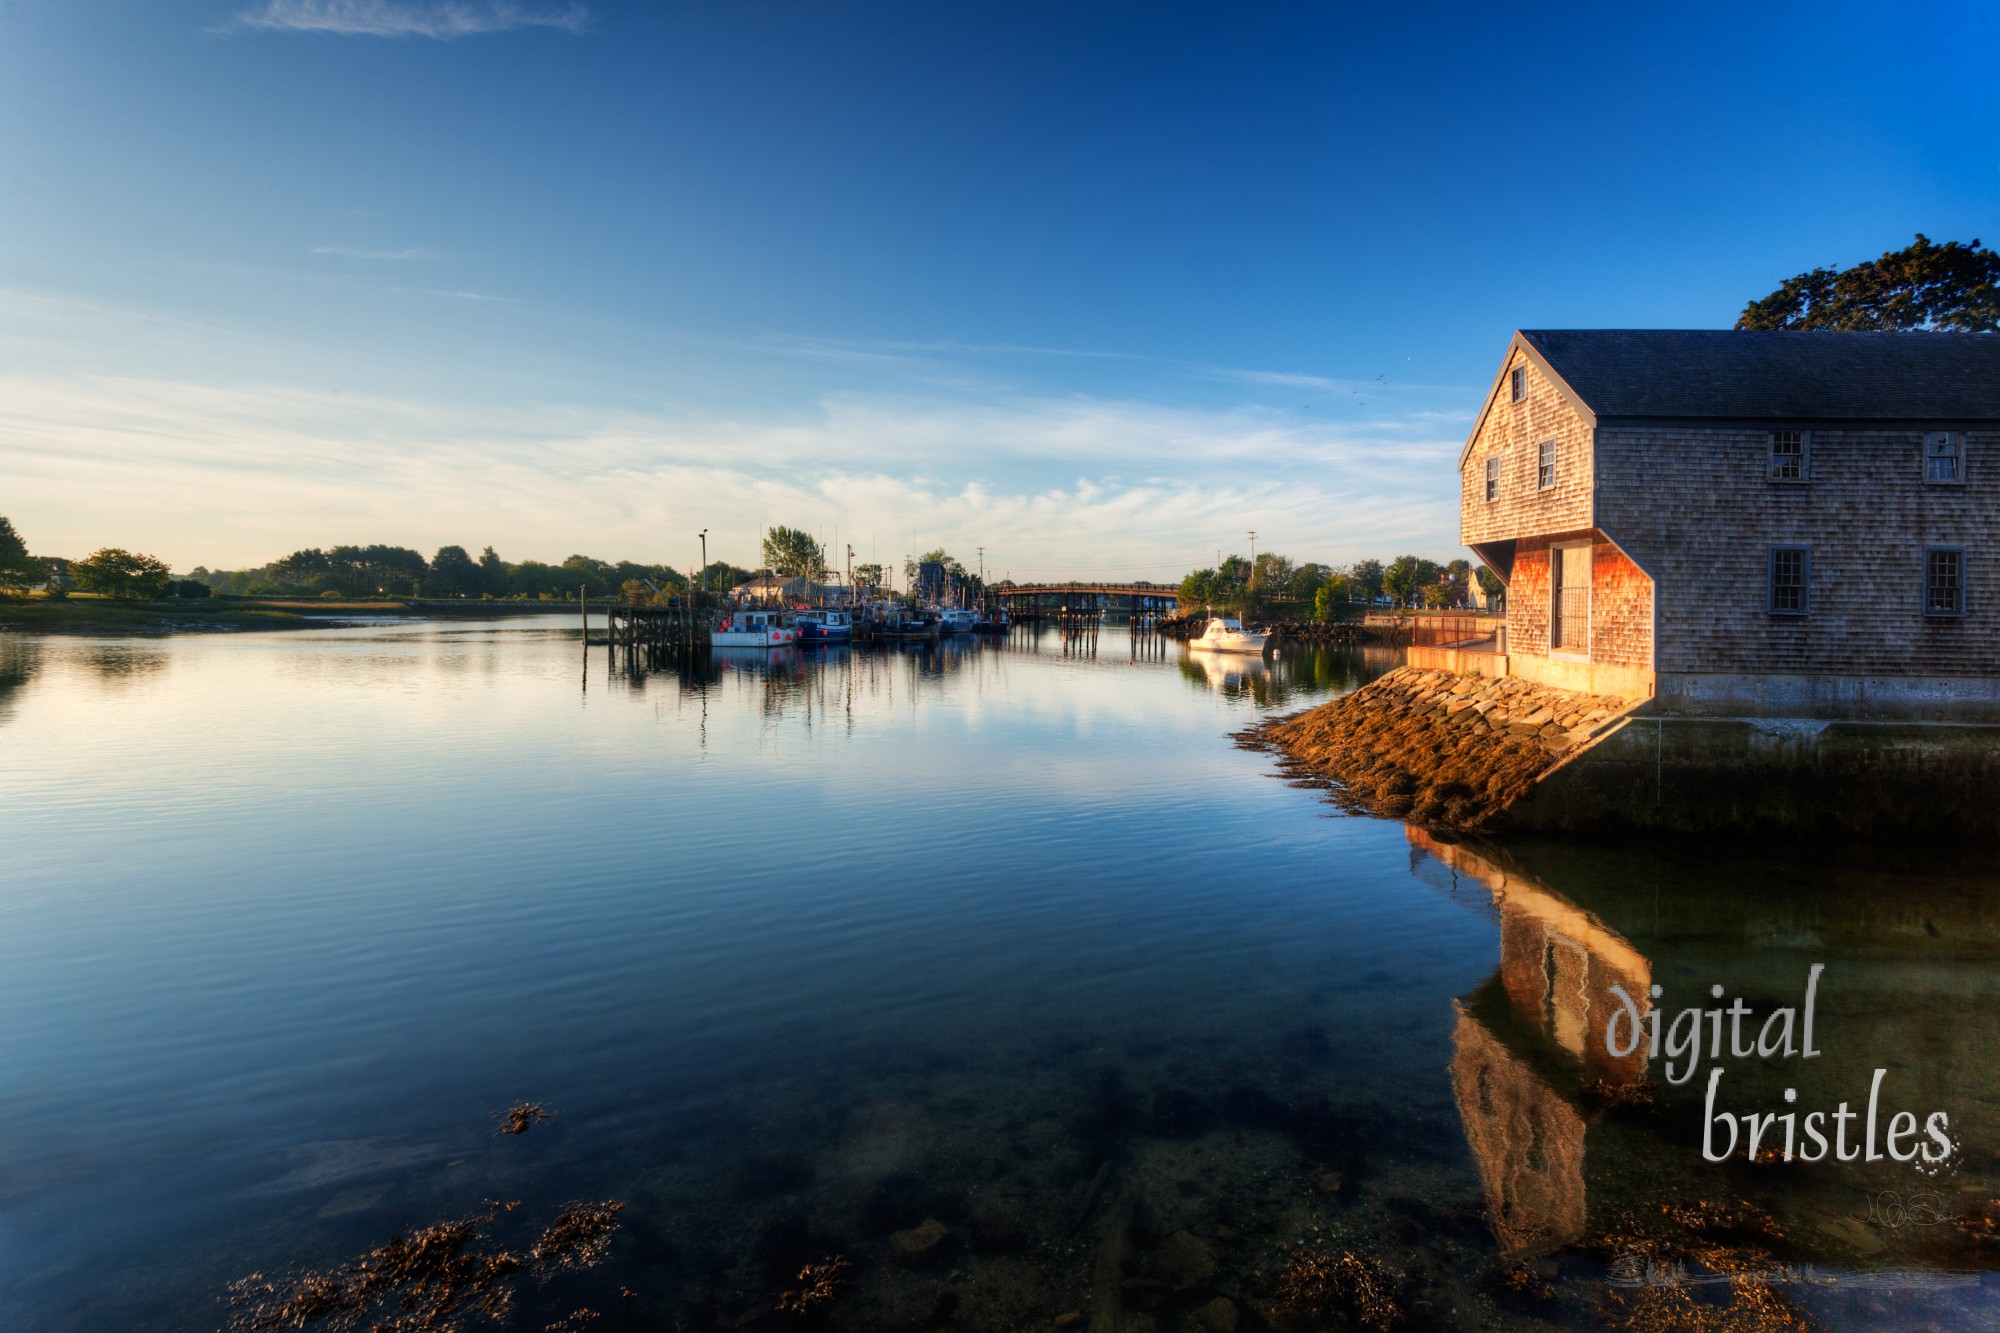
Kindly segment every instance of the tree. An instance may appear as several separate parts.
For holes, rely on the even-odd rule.
[[[479,562],[481,590],[486,595],[497,598],[506,596],[510,589],[510,576],[506,562],[499,557],[493,547],[489,545],[483,549]]]
[[[0,516],[0,594],[15,594],[25,591],[29,584],[43,580],[46,576],[43,566],[30,555],[23,539],[5,516]]]
[[[884,568],[880,563],[864,563],[853,567],[854,584],[859,588],[878,588],[883,584]]]
[[[208,598],[213,595],[213,590],[207,583],[195,578],[180,580],[173,580],[169,588],[173,596],[184,599],[197,599]]]
[[[1476,570],[1476,576],[1483,595],[1489,602],[1503,593],[1505,589],[1505,583],[1489,568],[1483,565]]]
[[[1289,595],[1294,598],[1309,601],[1315,600],[1318,591],[1336,572],[1315,562],[1307,562],[1300,565],[1290,580]]]
[[[1253,584],[1264,592],[1285,595],[1297,570],[1290,558],[1278,554],[1267,552],[1256,557]]]
[[[446,598],[477,596],[482,576],[480,566],[473,561],[461,545],[441,546],[431,562],[430,575],[426,582],[426,592],[431,595]]]
[[[825,572],[820,543],[807,531],[781,526],[769,528],[763,542],[762,555],[764,565],[777,574],[788,578],[804,575],[818,578]]]
[[[1448,582],[1440,581],[1429,584],[1422,589],[1421,599],[1424,606],[1434,609],[1442,609],[1453,605],[1459,598],[1459,590]]]
[[[1378,561],[1370,559],[1356,562],[1348,571],[1352,595],[1371,602],[1383,592],[1384,566]]]
[[[170,572],[165,564],[152,556],[130,552],[119,548],[103,548],[84,560],[71,564],[71,575],[80,588],[119,600],[148,600],[164,595],[172,582]]]
[[[1433,561],[1414,555],[1404,555],[1396,558],[1383,573],[1381,579],[1381,588],[1400,605],[1407,605],[1416,598],[1421,587],[1436,582],[1440,569]]]
[[[1471,575],[1470,561],[1460,558],[1446,563],[1442,570],[1442,577],[1450,581],[1463,585],[1468,581]]]
[[[1930,331],[2000,332],[2000,254],[1982,248],[1976,237],[1967,246],[1954,241],[1937,246],[1920,232],[1912,245],[1844,270],[1824,266],[1789,279],[1770,295],[1747,304],[1736,325],[1739,330]]]
[[[1326,621],[1337,619],[1347,600],[1348,576],[1336,573],[1329,577],[1325,583],[1321,584],[1314,594],[1314,615],[1317,620]]]

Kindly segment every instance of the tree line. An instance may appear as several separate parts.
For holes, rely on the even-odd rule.
[[[1279,553],[1262,553],[1252,561],[1234,553],[1214,567],[1190,572],[1179,585],[1179,601],[1184,612],[1206,607],[1251,615],[1265,615],[1284,610],[1301,611],[1323,620],[1336,619],[1385,598],[1397,606],[1456,607],[1468,606],[1473,579],[1488,600],[1504,587],[1491,571],[1461,558],[1442,564],[1417,555],[1400,555],[1387,563],[1369,558],[1344,566],[1312,562],[1298,563]]]
[[[450,599],[565,600],[579,593],[596,599],[617,594],[652,596],[653,590],[686,589],[691,576],[666,564],[607,560],[575,553],[559,563],[505,560],[489,544],[475,559],[463,545],[443,545],[428,559],[412,548],[378,544],[305,548],[258,568],[231,571],[196,568],[191,575],[219,593],[244,596],[297,596],[327,598],[411,597]],[[752,576],[750,572],[721,560],[692,575],[712,588],[726,589]]]
[[[19,595],[37,587],[58,598],[73,589],[123,600],[154,600],[167,597],[197,598],[215,595],[333,599],[388,597],[554,600],[573,598],[580,588],[593,599],[619,594],[650,598],[654,588],[680,590],[688,587],[689,575],[664,564],[603,560],[578,553],[557,564],[505,560],[489,545],[474,559],[463,546],[444,545],[430,558],[411,548],[380,544],[306,548],[259,567],[236,570],[194,569],[188,577],[177,579],[157,557],[120,548],[104,548],[81,560],[32,555],[20,533],[5,516],[0,516],[0,595]],[[754,576],[748,570],[717,560],[705,569],[706,587],[726,590]]]

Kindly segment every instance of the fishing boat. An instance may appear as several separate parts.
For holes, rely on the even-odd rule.
[[[973,627],[974,633],[994,635],[1005,634],[1009,632],[1010,625],[1009,614],[1003,609],[993,618],[982,617]]]
[[[827,609],[798,612],[793,619],[793,627],[801,644],[843,643],[849,641],[853,632],[853,619],[848,611]]]
[[[979,623],[978,613],[972,609],[954,608],[943,608],[938,613],[938,626],[941,634],[969,633],[973,631]]]
[[[877,621],[875,631],[878,638],[891,641],[934,641],[940,637],[940,622],[935,618],[919,612],[893,611]]]
[[[718,648],[769,648],[790,645],[796,641],[798,632],[781,624],[778,611],[737,610],[711,631],[711,646]]]
[[[1230,617],[1210,617],[1202,635],[1190,642],[1190,647],[1208,651],[1263,654],[1271,636],[1267,633],[1246,630],[1238,619]]]

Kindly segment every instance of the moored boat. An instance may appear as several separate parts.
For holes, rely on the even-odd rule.
[[[790,645],[797,639],[796,630],[781,625],[777,611],[738,610],[725,619],[710,632],[712,647],[770,648]]]
[[[1210,617],[1202,635],[1190,642],[1190,647],[1209,651],[1263,654],[1271,637],[1268,633],[1246,630],[1238,619],[1230,617]]]
[[[938,613],[938,625],[940,633],[947,634],[965,633],[973,631],[979,622],[978,612],[970,609],[956,608],[943,608]]]
[[[827,609],[799,612],[792,620],[800,644],[820,644],[850,641],[853,630],[853,619],[848,611]]]

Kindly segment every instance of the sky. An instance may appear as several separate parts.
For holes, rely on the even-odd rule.
[[[0,0],[0,505],[39,555],[126,546],[187,569],[252,567],[303,547],[354,542],[691,564],[705,528],[710,556],[754,566],[763,527],[785,523],[884,563],[937,546],[1003,577],[1171,578],[1255,543],[1302,561],[1457,555],[1455,458],[1516,327],[1721,327],[1788,276],[1932,239],[2000,239],[2000,3],[1469,6],[810,0]]]

